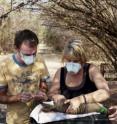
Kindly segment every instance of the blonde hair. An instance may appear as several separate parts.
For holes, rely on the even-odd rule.
[[[84,51],[82,42],[79,40],[72,40],[70,41],[65,45],[62,58],[63,63],[66,59],[67,58],[71,59],[72,60],[77,60],[82,63],[86,63],[87,60],[86,59],[85,52]]]

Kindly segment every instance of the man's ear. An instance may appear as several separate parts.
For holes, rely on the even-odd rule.
[[[21,50],[20,49],[20,45],[19,47],[14,44],[14,49],[17,51]]]
[[[17,52],[18,49],[16,45],[14,45],[14,48]]]

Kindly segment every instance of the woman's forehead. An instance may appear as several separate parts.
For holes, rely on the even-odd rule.
[[[76,57],[71,55],[65,55],[64,58],[64,60],[71,61],[75,61],[78,60],[76,61],[80,60],[80,57]]]

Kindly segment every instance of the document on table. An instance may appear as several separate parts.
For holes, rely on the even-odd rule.
[[[88,116],[97,114],[101,114],[96,112],[95,112],[83,114],[75,114],[77,115],[63,113],[57,112],[52,112],[54,111],[50,112],[46,112],[42,111],[43,107],[43,104],[40,104],[36,106],[31,113],[30,116],[31,117],[38,123],[43,123],[41,124],[45,123],[57,121],[69,119],[79,118]],[[50,105],[54,105],[53,102],[54,101],[49,101],[51,102],[44,102],[44,104]]]

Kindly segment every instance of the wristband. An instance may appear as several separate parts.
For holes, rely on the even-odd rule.
[[[88,113],[87,104],[86,98],[85,95],[82,95],[84,99],[84,109],[86,113]]]

